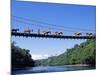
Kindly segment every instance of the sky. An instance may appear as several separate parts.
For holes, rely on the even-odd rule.
[[[17,18],[13,17],[14,16],[16,16],[26,18],[32,20],[34,20],[48,23],[57,25],[58,27],[61,26],[71,27],[76,28],[81,28],[79,29],[75,29],[67,28],[64,29],[70,30],[74,30],[76,32],[88,32],[85,30],[80,30],[80,29],[94,30],[95,30],[96,22],[96,7],[94,6],[75,5],[69,4],[64,4],[48,3],[30,2],[21,2],[13,0],[12,1],[12,11],[11,15],[12,15],[12,20],[11,24],[12,28],[19,28],[22,33],[24,29],[28,27],[32,29],[36,33],[39,28],[41,31],[45,30],[49,30],[53,32],[55,31],[59,31],[61,30],[51,29],[51,25],[50,28],[36,27],[36,25],[40,24],[33,21],[29,22],[33,24],[34,22],[34,25],[25,24],[18,22],[15,19]],[[50,56],[58,55],[65,52],[67,48],[71,48],[74,47],[75,44],[79,44],[85,41],[86,40],[74,40],[70,39],[66,40],[54,39],[38,38],[34,38],[12,37],[12,41],[15,41],[17,46],[21,47],[22,48],[29,49],[31,54],[32,54],[33,59],[41,59],[46,58]],[[63,31],[64,35],[73,35],[74,33],[75,32]],[[95,33],[95,31],[93,31],[91,32]],[[27,20],[24,22],[28,22]],[[41,25],[43,25],[42,23]]]

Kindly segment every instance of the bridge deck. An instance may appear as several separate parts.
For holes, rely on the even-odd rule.
[[[58,35],[60,36],[54,35],[45,35],[41,34],[29,33],[31,34],[27,33],[23,33],[15,32],[11,32],[12,37],[13,36],[17,36],[30,37],[35,37],[48,38],[54,38],[58,39],[56,38],[63,39],[95,39],[95,36],[70,36]]]

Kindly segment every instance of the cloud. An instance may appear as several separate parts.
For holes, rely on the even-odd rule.
[[[44,55],[38,54],[32,54],[32,59],[37,60],[41,59],[45,59],[49,57],[49,55],[45,54]]]

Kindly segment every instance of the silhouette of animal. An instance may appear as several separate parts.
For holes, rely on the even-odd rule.
[[[16,32],[20,30],[18,29],[12,29],[12,32]]]
[[[51,31],[43,31],[42,34],[45,35],[51,34]]]
[[[79,32],[77,32],[73,34],[76,36],[79,36],[83,34]]]
[[[94,34],[92,33],[86,33],[87,36],[92,36]]]

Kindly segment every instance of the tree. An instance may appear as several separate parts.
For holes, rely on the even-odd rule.
[[[35,66],[35,64],[34,66],[35,62],[31,57],[30,53],[29,52],[31,51],[24,49],[22,49],[17,46],[16,47],[14,41],[11,45],[11,57],[12,69],[17,68],[22,68]]]

